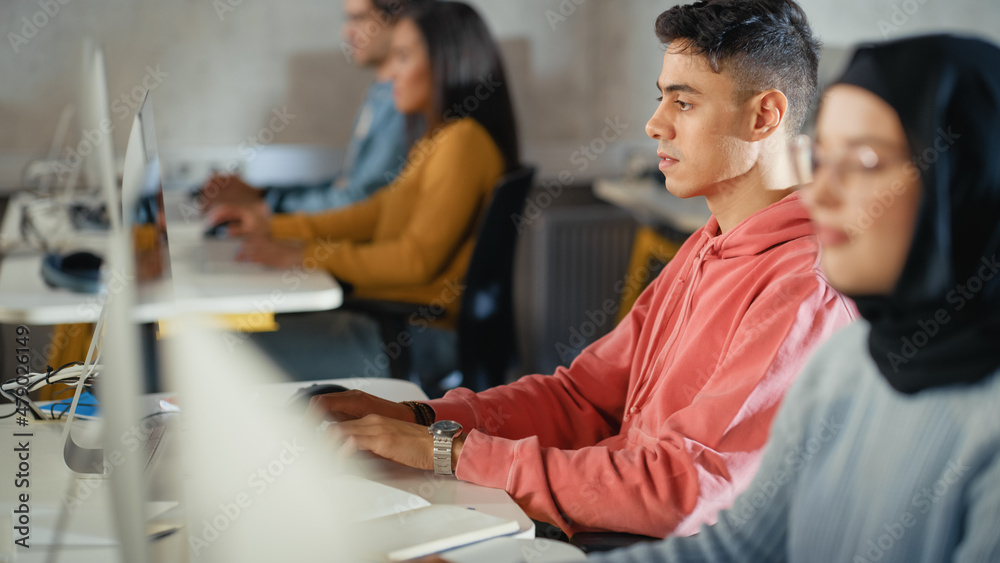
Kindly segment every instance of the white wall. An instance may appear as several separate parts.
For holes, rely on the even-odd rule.
[[[345,146],[351,120],[369,74],[348,64],[339,47],[340,7],[338,0],[168,0],[4,0],[0,5],[0,157],[0,189],[15,187],[26,158],[44,154],[61,108],[75,98],[80,44],[90,34],[105,48],[117,148],[123,150],[131,118],[130,95],[153,68],[164,75],[153,90],[161,146],[165,149],[188,147],[234,147],[255,137],[276,109],[296,115],[272,142]],[[642,126],[654,106],[654,83],[662,55],[652,29],[655,16],[675,2],[660,0],[473,0],[504,45],[528,160],[540,162],[548,176],[567,168],[578,177],[617,171],[629,151],[648,151]],[[824,71],[831,74],[847,54],[846,47],[854,42],[942,29],[969,32],[1000,40],[1000,2],[995,0],[801,0],[819,37],[832,49]],[[602,132],[605,119],[617,117],[627,125],[623,138],[583,172],[572,158],[573,151]],[[23,18],[42,24],[33,35]],[[237,5],[230,11],[216,12],[228,2]],[[551,17],[563,13],[565,22]],[[12,33],[26,38],[23,45]]]

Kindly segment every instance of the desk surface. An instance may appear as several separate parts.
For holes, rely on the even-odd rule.
[[[202,235],[205,227],[187,191],[171,191],[164,194],[172,273],[174,281],[174,296],[181,308],[187,311],[219,313],[281,313],[329,310],[339,307],[343,300],[343,292],[339,285],[325,269],[308,271],[301,268],[278,270],[255,264],[234,262],[235,252],[239,242],[230,240],[205,240]],[[199,257],[202,249],[212,246],[233,249],[222,261],[206,269]]]
[[[452,504],[471,508],[500,517],[516,520],[521,527],[517,537],[534,538],[534,523],[502,489],[492,489],[449,478],[438,478],[432,471],[418,470],[383,460],[373,460],[371,467],[375,473],[365,476],[376,481],[423,497],[433,504]],[[428,399],[420,387],[408,381],[374,378],[353,378],[327,381],[352,389],[359,389],[376,396],[395,401]],[[313,382],[290,382],[275,385],[276,392],[272,400],[284,401],[300,388],[309,386]]]
[[[222,264],[219,268],[207,269],[200,266],[192,249],[203,244],[200,223],[184,221],[176,205],[169,206],[167,227],[170,244],[172,279],[170,283],[159,283],[140,287],[135,316],[140,322],[151,322],[184,311],[239,314],[303,312],[328,310],[341,306],[344,294],[338,283],[325,271],[276,270],[253,264]],[[43,257],[39,252],[26,249],[11,251],[0,264],[0,323],[51,324],[96,322],[105,297],[49,288],[42,279],[40,270]],[[18,211],[24,204],[25,194],[12,198],[0,229],[7,241],[17,231]],[[76,237],[74,247],[102,253],[106,247],[106,235],[100,233]],[[175,203],[185,195],[170,195]]]
[[[50,539],[61,498],[73,479],[79,492],[81,487],[92,491],[74,511],[65,537],[62,560],[78,563],[117,561],[109,499],[110,487],[100,486],[105,478],[75,475],[65,467],[59,442],[62,425],[57,423],[32,423],[28,428],[31,433],[31,481],[32,549],[18,549],[17,562],[45,561],[47,534]],[[464,506],[497,516],[516,520],[522,530],[516,537],[534,538],[534,524],[503,490],[486,488],[452,479],[436,478],[432,472],[411,469],[383,460],[367,478],[422,496],[432,503]],[[346,387],[360,389],[391,400],[416,400],[427,398],[415,384],[398,380],[357,378],[322,382],[340,384]],[[16,506],[12,476],[17,472],[17,456],[0,456],[0,541],[0,562],[11,545],[11,528],[4,520]],[[188,549],[187,533],[177,533],[151,543],[156,561],[183,561]],[[268,400],[281,405],[298,389],[312,383],[294,382],[272,385]],[[20,430],[11,419],[0,420],[0,448],[9,452],[15,446],[13,432]],[[79,443],[86,446],[92,424],[81,421],[74,423],[74,435]],[[145,414],[156,412],[161,395],[144,396],[141,412]]]

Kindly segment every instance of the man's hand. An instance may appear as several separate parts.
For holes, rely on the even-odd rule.
[[[206,209],[223,204],[246,206],[251,206],[261,202],[262,191],[246,183],[238,175],[218,174],[213,174],[201,189],[201,196],[203,200],[203,204]]]
[[[278,269],[286,269],[302,265],[304,258],[304,250],[300,243],[285,241],[275,241],[265,237],[253,236],[247,238],[236,256],[237,261],[260,263]]]
[[[372,414],[409,423],[416,423],[416,419],[412,409],[403,404],[383,399],[358,390],[350,390],[342,392],[316,396],[311,398],[308,413],[316,419],[334,421],[346,421],[359,419]]]
[[[339,452],[341,456],[348,456],[359,450],[364,450],[386,459],[418,469],[433,470],[433,439],[425,426],[376,415],[369,415],[360,419],[344,421],[329,427],[328,431],[342,442]],[[452,470],[454,471],[464,443],[464,435],[454,438],[452,450]]]
[[[358,390],[351,390],[312,397],[307,415],[319,419],[340,422],[327,430],[341,443],[340,454],[346,457],[359,450],[365,450],[384,458],[419,469],[433,470],[433,440],[426,427],[415,423],[415,414],[408,406],[376,397]],[[452,457],[452,468],[456,467],[465,439],[463,434],[453,440]]]
[[[210,209],[206,215],[206,222],[212,226],[228,222],[227,230],[228,234],[235,237],[248,236],[267,236],[270,232],[271,213],[265,202],[259,200],[253,205],[220,204]]]

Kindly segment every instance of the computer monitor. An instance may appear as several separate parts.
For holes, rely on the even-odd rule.
[[[133,431],[140,423],[139,399],[142,393],[142,365],[139,327],[133,318],[136,291],[126,288],[109,301],[106,323],[104,362],[99,380],[105,456],[112,452],[121,454],[110,462],[121,462],[114,467],[109,479],[116,534],[121,546],[121,560],[141,563],[149,560],[149,543],[145,529],[146,518],[144,509],[148,487],[143,475],[143,448],[132,450],[122,445],[122,437]],[[131,233],[124,231],[112,236],[113,241],[109,253],[109,265],[127,270],[132,269],[132,256]]]
[[[164,307],[164,302],[173,301],[172,271],[164,211],[162,174],[158,154],[152,96],[146,92],[135,116],[128,140],[123,172],[122,195],[124,214],[124,231],[133,233],[135,245],[134,260],[138,284],[137,289],[139,316],[148,319],[158,318],[173,307]],[[144,367],[147,378],[145,389],[148,393],[160,391],[159,364],[156,359],[155,334],[148,326],[143,328],[143,344],[147,363]]]
[[[121,207],[115,167],[112,125],[109,112],[110,107],[103,50],[87,39],[83,49],[84,57],[82,81],[79,93],[79,117],[80,135],[76,149],[78,157],[83,158],[83,169],[88,185],[98,187],[105,204],[111,228],[116,231],[121,228]]]
[[[158,213],[162,208],[162,184],[160,163],[158,154],[151,96],[147,90],[136,113],[130,133],[126,149],[122,180],[122,207],[125,212],[125,226],[127,230],[136,224],[156,223]]]
[[[147,94],[134,119],[126,154],[120,205],[124,212],[110,236],[107,258],[108,267],[124,282],[108,290],[102,312],[104,334],[102,340],[102,366],[97,385],[103,423],[103,447],[98,449],[84,448],[75,443],[69,430],[73,412],[67,418],[64,457],[70,468],[82,473],[90,473],[103,468],[110,473],[111,496],[115,529],[121,548],[121,561],[149,561],[145,509],[148,485],[144,477],[143,455],[150,455],[146,450],[123,447],[122,437],[135,433],[142,420],[139,404],[143,389],[144,374],[156,363],[150,346],[143,346],[141,325],[135,320],[141,293],[152,284],[161,284],[169,280],[169,254],[165,245],[166,238],[157,229],[155,212],[150,216],[144,201],[159,196],[162,203],[160,171],[151,103]],[[151,221],[157,244],[143,248],[143,237],[136,228]],[[164,266],[143,272],[143,260],[152,257],[152,264]]]
[[[135,281],[109,300],[104,354],[107,360],[99,381],[104,429],[104,452],[125,451],[125,463],[115,468],[110,478],[114,520],[123,561],[149,561],[148,541],[144,505],[148,498],[149,484],[144,476],[143,454],[151,454],[141,449],[130,451],[122,446],[122,437],[135,430],[143,420],[138,407],[144,388],[143,381],[155,376],[157,365],[154,346],[149,342],[143,343],[143,333],[135,315],[146,291],[154,289],[161,300],[170,298],[162,286],[170,281],[169,254],[164,224],[157,219],[161,214],[152,202],[158,202],[158,209],[162,209],[162,182],[151,99],[147,91],[133,121],[125,154],[121,198],[123,214],[121,234],[111,236],[114,242],[108,256],[111,269],[120,268]]]
[[[160,171],[156,148],[151,105],[148,95],[134,118],[125,157],[126,162],[123,185],[128,188],[120,192],[114,185],[104,189],[108,209],[125,209],[125,214],[108,213],[117,223],[110,235],[106,262],[112,278],[125,282],[108,288],[103,297],[102,309],[88,356],[89,361],[97,347],[99,357],[106,354],[102,346],[94,346],[99,342],[109,342],[109,337],[102,335],[117,302],[127,302],[129,318],[140,305],[140,292],[152,285],[169,282],[169,254],[165,247],[165,235],[162,246],[151,261],[155,268],[143,268],[142,263],[147,257],[137,243],[141,242],[133,227],[141,221],[140,202],[144,192],[152,193],[160,187]],[[100,449],[81,448],[73,442],[70,430],[78,398],[74,398],[67,415],[67,423],[64,432],[64,458],[71,469],[83,474],[102,467],[105,453]],[[90,83],[92,96],[86,101],[93,102],[103,90],[103,58],[97,48],[92,58],[94,66],[89,73],[95,80]],[[96,109],[100,104],[89,103],[90,110],[80,123],[85,124],[101,112]],[[114,255],[121,243],[127,246],[127,259]],[[125,347],[128,354],[138,353],[141,339],[136,339],[136,345]],[[143,367],[148,368],[152,362],[147,361]],[[107,381],[102,373],[101,380]]]
[[[69,429],[73,419],[72,408],[66,418],[64,458],[69,467],[79,473],[105,472],[109,478],[114,526],[121,550],[120,561],[141,562],[150,561],[145,525],[146,518],[144,509],[148,487],[143,475],[143,450],[123,446],[123,437],[133,434],[140,425],[139,401],[142,391],[142,350],[139,327],[134,318],[137,295],[136,284],[126,282],[107,295],[101,322],[94,336],[99,339],[103,330],[101,361],[98,383],[103,435],[101,448],[85,448],[76,444]],[[135,271],[133,237],[130,231],[117,230],[110,235],[106,261],[112,270],[127,273]],[[60,537],[67,520],[69,501],[62,504],[56,538]]]

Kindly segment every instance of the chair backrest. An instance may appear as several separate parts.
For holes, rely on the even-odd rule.
[[[467,270],[457,328],[460,368],[463,374],[462,385],[477,391],[501,384],[512,359],[516,356],[516,340],[514,332],[512,292],[514,255],[518,236],[517,220],[522,212],[535,175],[535,169],[529,167],[516,170],[501,178],[493,193],[493,198],[479,232],[476,244]]]

